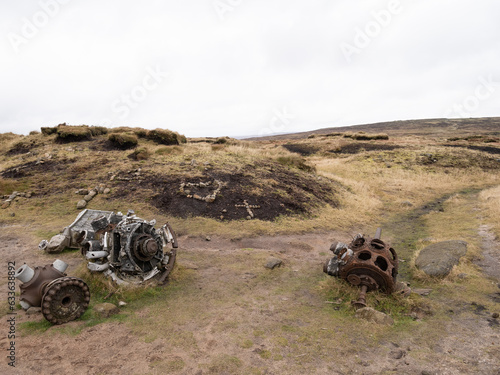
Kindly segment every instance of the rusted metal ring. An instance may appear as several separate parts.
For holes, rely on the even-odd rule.
[[[42,313],[47,320],[54,324],[62,324],[79,318],[85,311],[89,305],[90,297],[89,289],[86,283],[80,279],[72,277],[65,277],[54,280],[45,287],[45,292],[41,302],[42,309]]]

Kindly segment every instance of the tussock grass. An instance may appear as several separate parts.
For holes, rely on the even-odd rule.
[[[80,126],[58,125],[56,132],[58,140],[66,142],[70,142],[86,140],[90,140],[92,136],[92,133],[89,127],[85,125]]]
[[[147,134],[147,138],[154,141],[159,144],[170,145],[178,145],[182,143],[186,143],[186,137],[176,132],[171,131],[166,129],[157,129],[153,130],[149,130]]]
[[[388,134],[382,133],[373,134],[360,131],[355,133],[349,132],[344,133],[343,136],[345,138],[351,138],[357,140],[388,140],[389,138]]]
[[[113,133],[109,134],[108,139],[112,144],[119,148],[124,149],[128,149],[137,146],[138,142],[138,139],[136,135],[132,133]]]

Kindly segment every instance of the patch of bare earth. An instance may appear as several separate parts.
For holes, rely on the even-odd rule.
[[[325,297],[318,288],[322,281],[334,283],[335,279],[323,275],[321,266],[327,257],[330,242],[346,235],[338,233],[316,233],[304,235],[268,236],[231,240],[215,237],[210,241],[200,237],[181,236],[177,272],[185,276],[171,282],[163,299],[144,307],[124,308],[133,317],[129,323],[109,322],[86,328],[76,335],[64,334],[53,327],[42,333],[16,337],[17,362],[15,368],[8,367],[4,357],[0,363],[0,374],[53,374],[57,373],[78,374],[303,374],[499,374],[500,360],[500,329],[488,321],[489,312],[476,305],[456,306],[450,301],[449,319],[442,322],[445,334],[437,337],[426,327],[433,317],[416,322],[408,334],[391,328],[374,328],[372,323],[339,317],[333,313],[334,305],[325,304]],[[33,266],[50,263],[50,257],[38,251],[32,240],[15,238],[2,232],[0,238],[4,259],[26,262]],[[270,256],[281,258],[285,264],[271,271],[263,267]],[[44,319],[39,315],[29,316],[18,310],[17,323]],[[82,259],[70,256],[70,272]],[[7,332],[6,316],[0,320],[0,332]],[[82,321],[66,324],[68,329],[82,327]],[[0,338],[0,347],[5,348],[8,341],[4,334]],[[1,268],[1,279],[6,280],[6,266]]]

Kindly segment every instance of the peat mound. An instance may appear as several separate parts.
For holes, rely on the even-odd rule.
[[[356,154],[365,151],[391,151],[397,149],[402,148],[402,146],[390,144],[371,143],[363,142],[356,142],[354,143],[348,143],[337,148],[329,151],[330,153],[343,154]]]
[[[158,193],[151,198],[152,204],[163,212],[173,216],[185,218],[199,216],[222,220],[257,219],[269,221],[283,215],[302,214],[308,216],[313,214],[315,209],[327,205],[338,207],[338,201],[336,195],[336,183],[319,176],[285,167],[276,162],[266,161],[244,166],[233,173],[227,171],[207,170],[202,176],[192,177],[188,175],[167,175],[149,174],[142,182],[149,181],[150,188]]]

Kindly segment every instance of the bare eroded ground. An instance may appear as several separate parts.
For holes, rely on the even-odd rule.
[[[329,256],[328,248],[333,238],[345,238],[345,233],[317,233],[306,235],[247,238],[231,241],[214,237],[209,243],[203,238],[182,237],[175,275],[162,296],[155,302],[140,307],[130,300],[120,314],[128,318],[121,320],[112,320],[90,327],[78,320],[61,327],[52,327],[43,333],[24,334],[18,329],[16,341],[16,368],[8,367],[5,354],[0,362],[0,372],[5,374],[126,374],[302,374],[500,374],[500,329],[490,312],[476,305],[462,305],[449,300],[446,314],[390,327],[381,327],[335,312],[335,303],[326,303],[325,290],[334,280],[322,274],[322,264]],[[5,263],[1,268],[1,299],[6,297],[6,261],[14,261],[18,267],[25,261],[32,266],[51,263],[54,257],[39,252],[33,239],[16,235],[20,229],[3,227],[0,233],[0,250]],[[83,261],[77,254],[65,253],[59,256],[70,264],[69,275]],[[7,348],[7,316],[0,319],[0,347]],[[272,271],[262,267],[271,255],[285,261],[283,266]],[[29,316],[18,310],[17,324],[31,320],[42,320],[41,314]],[[489,246],[490,251],[495,251],[498,261],[498,247]]]

